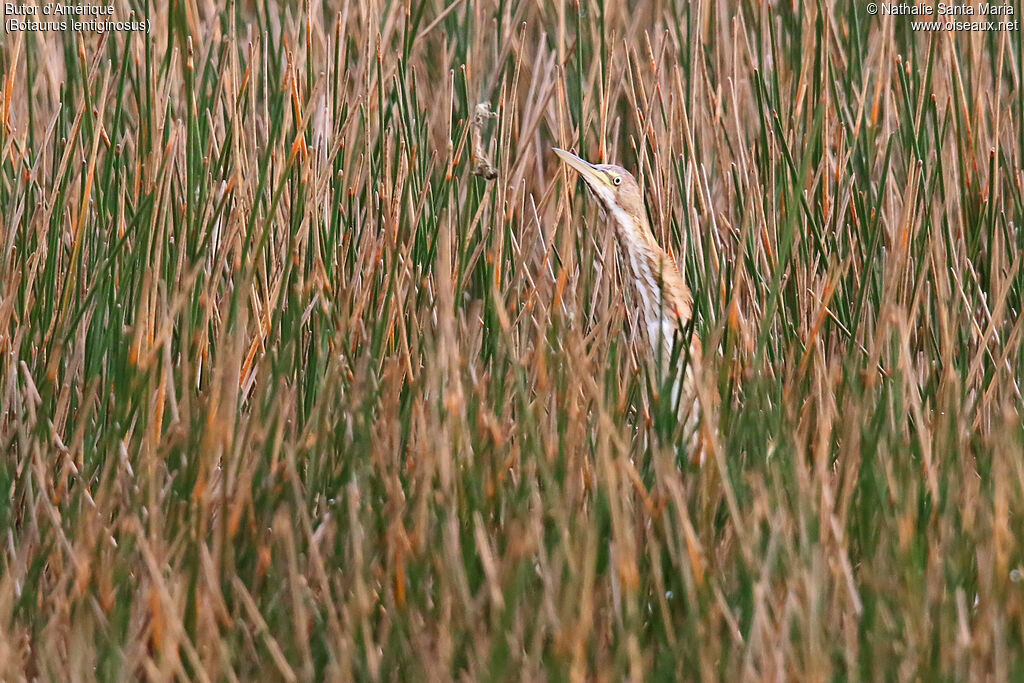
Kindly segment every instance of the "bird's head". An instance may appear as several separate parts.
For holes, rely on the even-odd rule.
[[[607,213],[618,218],[620,211],[637,223],[646,224],[646,216],[640,189],[633,175],[620,166],[608,164],[591,164],[578,156],[560,148],[553,148],[558,157],[579,174]]]

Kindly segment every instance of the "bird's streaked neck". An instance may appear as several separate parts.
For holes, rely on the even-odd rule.
[[[684,302],[674,300],[679,296],[672,285],[682,286],[682,281],[672,260],[655,240],[646,216],[633,216],[612,202],[607,208],[610,220],[614,223],[619,245],[628,264],[643,309],[644,321],[654,342],[658,335],[667,337],[667,344],[671,345],[673,334],[687,321],[681,319],[684,314],[689,316],[689,305]]]

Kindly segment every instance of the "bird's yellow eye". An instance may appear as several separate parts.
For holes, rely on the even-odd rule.
[[[617,186],[621,185],[622,181],[622,180],[621,176],[613,176],[613,183],[616,187]]]

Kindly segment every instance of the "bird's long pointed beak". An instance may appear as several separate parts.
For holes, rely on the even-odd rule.
[[[601,171],[593,165],[572,153],[560,148],[554,147],[553,150],[559,157],[564,162],[580,174],[580,175],[590,186],[595,188],[608,184]]]

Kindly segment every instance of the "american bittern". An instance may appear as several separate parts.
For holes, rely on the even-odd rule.
[[[695,373],[701,366],[702,352],[699,338],[692,332],[693,298],[672,258],[658,243],[651,230],[639,187],[633,176],[621,166],[604,164],[594,165],[563,149],[553,148],[557,155],[580,175],[614,225],[619,248],[628,266],[639,299],[649,357],[659,372],[659,384],[667,378],[671,383],[671,399],[687,426],[691,445],[695,445],[697,436],[693,431],[698,415],[695,390]],[[672,347],[680,341],[685,342],[682,353]],[[679,371],[684,362],[685,370]]]

